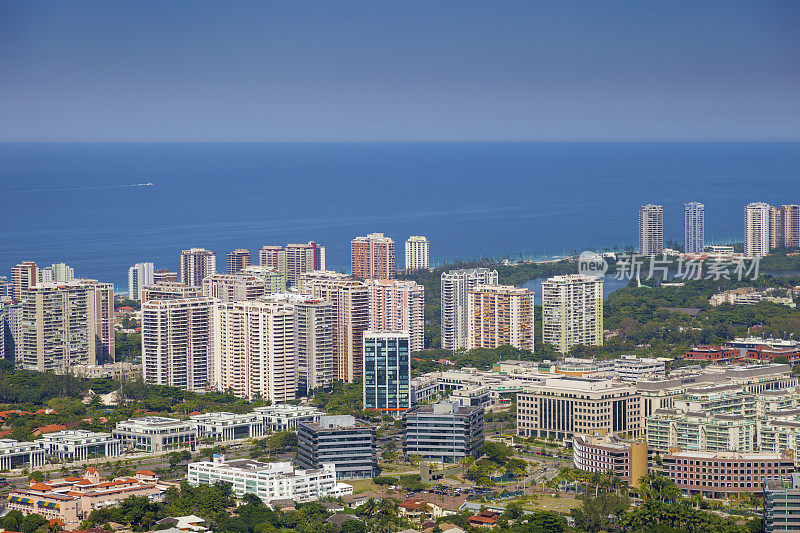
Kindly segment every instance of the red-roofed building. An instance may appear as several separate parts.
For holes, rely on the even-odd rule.
[[[497,512],[488,510],[481,511],[481,513],[468,517],[468,523],[475,527],[486,527],[493,529],[497,527],[501,515]]]
[[[45,426],[38,428],[34,430],[33,435],[39,435],[58,432],[68,429],[67,426],[58,424],[50,424]]]

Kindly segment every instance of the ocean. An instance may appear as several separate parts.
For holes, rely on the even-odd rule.
[[[706,205],[706,243],[742,241],[743,207],[747,202],[800,203],[800,143],[646,143],[0,143],[0,182],[2,186],[0,274],[9,275],[13,264],[30,259],[43,266],[62,261],[74,267],[77,275],[114,282],[120,290],[127,290],[127,269],[133,263],[152,260],[158,268],[177,269],[179,250],[195,246],[215,250],[220,271],[225,268],[225,254],[235,248],[249,248],[254,255],[261,245],[316,241],[326,245],[328,268],[349,270],[349,240],[370,232],[382,232],[395,239],[398,267],[403,264],[403,243],[410,234],[428,236],[433,263],[481,257],[548,258],[583,250],[636,244],[637,208],[644,203],[664,204],[665,239],[682,240],[682,202],[699,201]]]

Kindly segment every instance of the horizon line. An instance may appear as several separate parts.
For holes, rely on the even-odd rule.
[[[662,139],[561,139],[520,139],[496,140],[456,139],[446,140],[436,139],[402,140],[232,140],[168,139],[163,140],[127,139],[114,139],[102,140],[98,139],[54,140],[12,140],[0,139],[0,144],[515,144],[558,143],[665,143],[692,143],[696,144],[713,143],[800,143],[800,138],[731,139],[699,139],[695,138],[679,139],[666,138]]]

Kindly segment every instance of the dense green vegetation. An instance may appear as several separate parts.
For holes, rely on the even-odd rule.
[[[116,330],[115,337],[115,356],[117,361],[124,361],[134,363],[141,363],[141,333],[127,333]]]

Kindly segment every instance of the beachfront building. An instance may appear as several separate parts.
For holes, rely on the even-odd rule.
[[[424,349],[424,305],[425,295],[423,286],[412,281],[370,279],[365,281],[369,294],[370,330],[397,331],[403,330],[409,333],[411,351],[420,351]]]
[[[412,454],[421,456],[425,459],[445,463],[456,463],[469,456],[477,458],[479,449],[484,442],[483,419],[483,408],[462,406],[447,402],[435,403],[437,404],[417,406],[403,414],[403,453],[408,456]]]
[[[319,417],[325,414],[315,407],[303,405],[281,404],[275,404],[273,405],[255,408],[254,412],[259,414],[263,419],[266,432],[275,432],[296,430],[299,424],[303,422],[319,422]]]
[[[341,479],[367,479],[375,477],[379,473],[377,457],[376,438],[376,427],[348,415],[320,416],[319,422],[301,422],[298,426],[298,443],[297,464],[304,468],[315,469],[323,468],[325,464],[335,465],[336,478]]]
[[[250,251],[246,249],[237,249],[227,253],[227,270],[228,274],[235,274],[240,272],[251,265],[251,258]]]
[[[351,275],[359,279],[395,279],[395,260],[394,241],[382,233],[372,233],[365,236],[359,236],[351,241]]]
[[[249,399],[256,397],[273,402],[284,402],[294,400],[297,387],[295,316],[294,307],[278,302],[260,301],[236,301],[214,305],[213,317],[213,359],[212,386],[218,391],[230,391],[237,396]]]
[[[171,300],[150,300],[142,304],[142,355],[143,377],[145,383],[171,386],[193,391],[206,391],[209,384],[212,347],[212,314],[217,301],[213,298],[200,297]]]
[[[139,301],[142,301],[142,292],[145,286],[154,284],[154,264],[150,262],[141,262],[130,267],[128,271],[128,298]]]
[[[648,204],[640,207],[638,221],[638,251],[640,255],[651,256],[663,253],[663,206],[659,205]]]
[[[152,300],[175,300],[189,298],[194,298],[202,296],[202,286],[190,286],[180,282],[174,281],[156,281],[154,284],[143,286],[142,293],[142,302],[146,302]]]
[[[40,268],[38,271],[38,283],[46,282],[44,283],[58,282],[62,283],[71,281],[75,279],[74,269],[62,262],[62,263],[53,264],[48,267]]]
[[[484,348],[491,349],[506,345],[525,350],[534,351],[534,294],[528,289],[505,285],[478,285],[467,293],[468,321],[467,349]]]
[[[191,286],[202,286],[202,281],[205,277],[216,273],[216,254],[212,251],[201,248],[191,248],[180,252],[180,281]]]
[[[190,423],[196,432],[198,441],[208,440],[213,441],[229,441],[260,437],[264,435],[265,429],[263,417],[259,413],[255,412],[244,414],[237,414],[226,412],[212,412],[190,416]]]
[[[411,368],[410,363],[410,337],[406,331],[367,331],[364,335],[364,356],[363,401],[365,410],[373,409],[397,415],[411,408],[410,385]]]
[[[334,331],[335,319],[334,306],[331,302],[302,294],[286,293],[277,293],[264,296],[262,300],[278,302],[292,307],[295,319],[295,343],[296,355],[295,364],[297,371],[297,394],[303,396],[313,389],[329,385],[334,380]]]
[[[46,452],[39,442],[32,442],[18,441],[10,439],[0,439],[0,470],[9,470],[26,467],[31,468],[39,467],[44,465],[46,461]]]
[[[517,435],[525,437],[535,437],[568,442],[576,434],[589,434],[596,431],[604,431],[608,433],[625,433],[637,437],[643,434],[643,427],[641,411],[641,397],[634,385],[611,380],[564,377],[560,378],[548,378],[541,382],[528,384],[525,392],[517,393]]]
[[[246,494],[253,494],[268,504],[277,500],[288,500],[296,502],[308,502],[327,497],[337,498],[353,493],[353,486],[337,482],[337,473],[334,465],[326,464],[319,468],[295,470],[291,462],[282,462],[264,463],[249,459],[226,460],[224,456],[214,456],[212,460],[188,464],[188,482],[192,485],[212,485],[218,482],[230,483],[234,493],[240,498]]]
[[[258,277],[252,274],[244,272],[233,274],[225,274],[219,273],[210,275],[205,277],[202,282],[202,296],[215,298],[223,303],[247,300],[254,300],[266,294],[266,283]]]
[[[745,208],[744,235],[744,256],[750,258],[768,255],[771,248],[770,235],[770,205],[762,202],[749,203]]]
[[[543,341],[550,344],[561,353],[567,353],[575,345],[596,346],[603,346],[603,278],[577,274],[555,276],[546,280],[542,284],[543,313],[542,317]]]
[[[116,457],[122,453],[122,444],[120,440],[113,438],[110,433],[81,430],[64,430],[42,435],[35,442],[40,443],[48,457],[54,457],[60,460],[68,459],[77,460],[84,460],[95,457]]]
[[[325,247],[313,241],[303,244],[288,244],[284,246],[263,246],[259,251],[259,265],[271,268],[285,275],[286,286],[294,286],[300,274],[317,270],[325,270]]]
[[[477,268],[475,269],[460,269],[442,273],[441,278],[441,330],[442,348],[454,351],[468,346],[470,318],[468,304],[468,293],[479,285],[498,285],[498,271],[485,268]]]
[[[684,232],[684,253],[704,253],[704,204],[697,202],[689,202],[683,204],[684,214],[683,226]]]
[[[336,380],[351,382],[363,375],[363,336],[369,325],[369,293],[365,283],[356,280],[328,279],[314,279],[306,281],[305,289],[312,297],[332,303],[334,316],[333,333],[333,375]]]
[[[429,243],[426,237],[422,236],[411,236],[406,240],[405,247],[405,270],[409,272],[428,269],[429,263]]]
[[[155,416],[146,416],[118,422],[111,436],[119,440],[125,448],[132,450],[139,450],[152,453],[184,448],[188,448],[193,451],[196,447],[197,435],[196,431],[190,422],[171,418]]]

